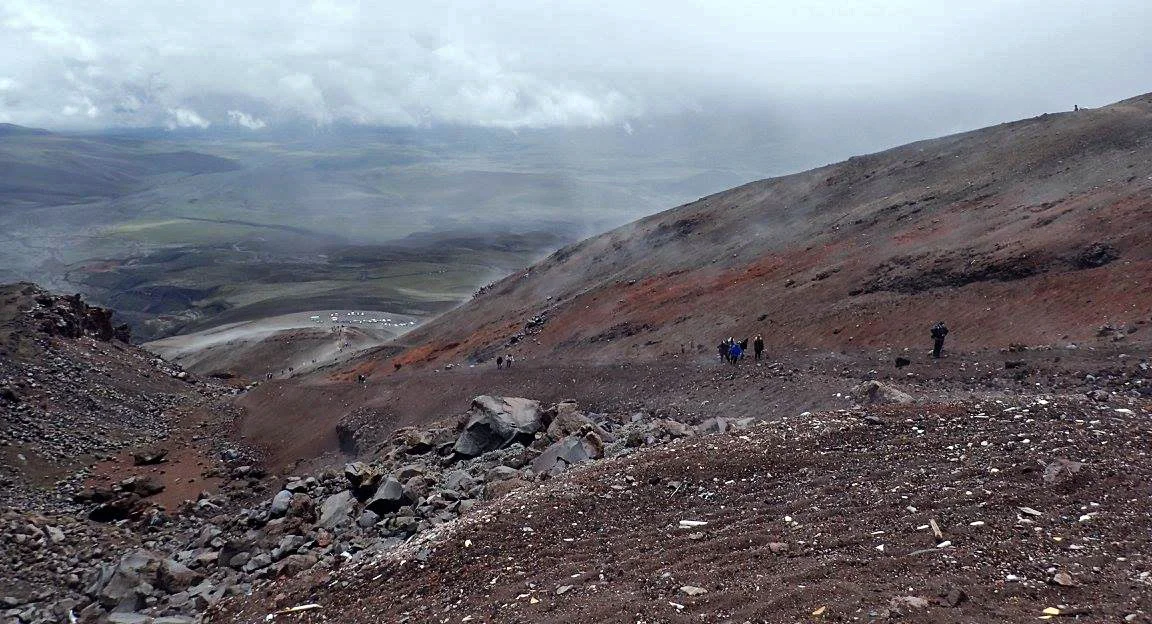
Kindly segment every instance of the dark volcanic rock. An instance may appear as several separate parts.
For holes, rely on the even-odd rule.
[[[350,491],[342,491],[325,499],[320,508],[318,526],[325,528],[332,528],[347,522],[356,502]]]
[[[603,445],[595,433],[590,433],[584,436],[569,436],[548,447],[543,453],[531,462],[531,469],[538,474],[558,472],[570,466],[603,456]]]
[[[139,495],[132,493],[127,493],[114,500],[103,503],[91,510],[88,515],[89,519],[98,522],[111,522],[126,519],[143,510],[146,505]]]
[[[133,453],[133,457],[134,465],[139,466],[152,465],[161,463],[165,461],[168,454],[168,449],[156,449],[156,450]]]
[[[1114,261],[1119,258],[1119,254],[1115,248],[1105,243],[1096,242],[1086,248],[1077,256],[1076,261],[1077,266],[1082,269],[1093,268],[1104,266]]]
[[[484,453],[502,448],[516,441],[530,443],[534,434],[542,428],[540,402],[522,398],[481,396],[474,399],[465,426],[454,447],[455,452],[466,457],[474,457]]]
[[[40,321],[40,330],[46,334],[70,338],[90,336],[103,341],[119,340],[123,342],[130,342],[130,331],[127,325],[113,326],[111,321],[114,312],[104,308],[89,306],[83,302],[81,295],[77,294],[70,296],[55,296],[44,294],[36,299],[40,307],[32,312],[33,317]]]
[[[365,504],[365,508],[379,515],[383,515],[397,511],[402,507],[413,503],[406,494],[402,484],[394,478],[388,477],[380,485],[375,493]]]

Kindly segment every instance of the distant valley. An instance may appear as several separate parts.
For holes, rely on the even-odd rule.
[[[66,135],[8,125],[0,131],[0,281],[34,280],[59,290],[80,292],[119,311],[142,340],[283,314],[330,309],[384,309],[420,317],[450,309],[480,286],[527,265],[567,242],[758,175],[756,165],[718,170],[687,152],[641,150],[650,140],[613,129],[525,133],[480,129],[380,129],[342,128],[249,135],[212,135],[141,131],[120,134]]]

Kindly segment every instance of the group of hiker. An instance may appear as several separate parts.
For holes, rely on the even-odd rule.
[[[717,347],[718,356],[724,361],[736,365],[749,355],[749,349],[751,345],[751,352],[757,362],[761,361],[764,357],[765,344],[761,333],[738,341],[733,337],[729,337],[721,342]],[[941,321],[932,325],[930,332],[933,342],[932,357],[936,359],[942,357],[944,341],[949,332],[948,327]],[[510,354],[497,356],[496,365],[498,369],[511,368],[515,358]],[[364,382],[363,375],[361,375],[359,381]]]
[[[718,353],[722,359],[734,365],[747,356],[750,338],[745,338],[741,341],[737,342],[733,337],[730,337],[718,345]],[[763,357],[764,343],[762,336],[758,334],[751,339],[752,343],[752,349],[754,353],[756,361],[760,361]]]
[[[723,360],[734,365],[747,356],[750,338],[746,338],[737,342],[732,336],[720,343],[717,348],[719,357]],[[933,342],[932,357],[936,359],[942,357],[943,346],[950,329],[940,320],[931,327],[930,332]],[[758,334],[751,338],[753,352],[756,361],[760,361],[763,357],[764,343],[762,336]]]

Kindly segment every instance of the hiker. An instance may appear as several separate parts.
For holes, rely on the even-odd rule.
[[[728,355],[729,345],[726,341],[722,341],[718,346],[718,351],[719,355],[722,360],[728,360]]]
[[[743,351],[739,343],[733,342],[729,350],[729,359],[732,364],[736,365],[743,355]]]
[[[362,384],[365,383],[366,379],[365,375],[361,373],[361,374],[358,375],[357,379],[358,383]]]
[[[514,360],[513,356],[510,354],[506,357],[505,364],[505,368],[511,368]]]
[[[746,353],[748,350],[749,338],[746,337],[746,338],[741,341],[740,344],[741,349],[742,353]]]
[[[764,348],[764,343],[761,335],[757,334],[754,339],[753,344],[754,352],[756,361],[760,361],[761,359]]]
[[[945,338],[949,331],[945,324],[941,320],[931,327],[931,333],[934,344],[932,355],[933,358],[940,358]]]
[[[496,360],[497,362],[497,367],[498,369],[502,369],[504,360],[503,356],[498,356]]]

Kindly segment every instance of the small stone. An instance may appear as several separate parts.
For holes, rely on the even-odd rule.
[[[1057,572],[1053,577],[1052,582],[1058,585],[1066,587],[1070,587],[1074,585],[1074,582],[1072,578],[1068,573],[1064,572]]]
[[[949,607],[955,607],[967,599],[967,595],[962,589],[956,588],[952,588],[943,599],[944,604]]]
[[[680,588],[681,592],[689,596],[696,596],[706,594],[707,590],[703,588],[697,586],[685,585]]]
[[[916,596],[901,596],[890,599],[889,609],[898,613],[904,613],[915,610],[921,610],[929,607],[929,601],[924,598]]]
[[[571,585],[565,585],[558,587],[556,591],[556,595],[563,595],[569,591],[574,587]]]

